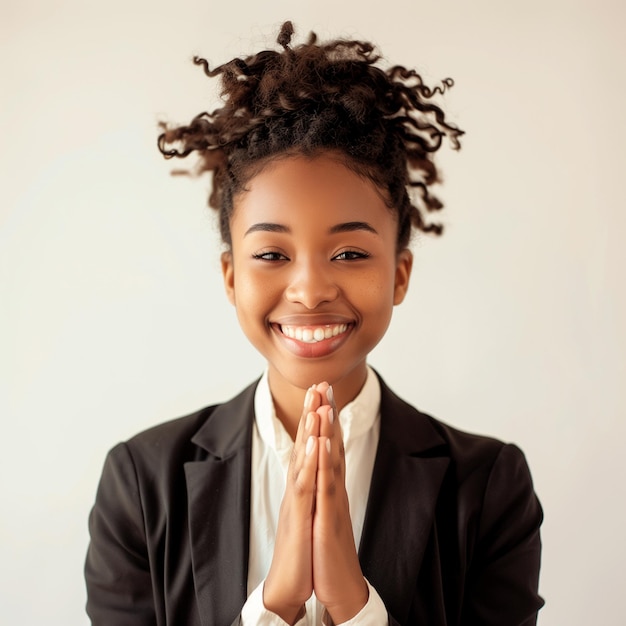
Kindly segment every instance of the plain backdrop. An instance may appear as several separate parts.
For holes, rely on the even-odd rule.
[[[86,625],[82,568],[88,541],[87,520],[106,450],[146,427],[229,397],[262,372],[263,362],[247,344],[223,293],[219,268],[220,245],[212,215],[205,206],[209,181],[174,178],[156,149],[157,121],[184,122],[215,103],[216,88],[190,60],[201,53],[213,64],[272,45],[281,21],[292,18],[301,41],[312,28],[322,37],[359,37],[378,42],[387,62],[419,67],[430,84],[451,75],[457,83],[444,101],[447,111],[467,133],[460,153],[445,149],[439,160],[446,182],[437,192],[446,204],[444,238],[420,238],[409,297],[395,312],[391,328],[370,359],[394,390],[417,406],[458,427],[516,442],[526,453],[544,510],[541,626],[623,625],[626,508],[624,484],[626,305],[625,83],[624,4],[615,0],[443,0],[214,2],[207,0],[2,0],[0,7],[0,542],[0,622],[10,624]]]

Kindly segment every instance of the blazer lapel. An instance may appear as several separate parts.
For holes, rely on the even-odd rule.
[[[438,495],[449,461],[446,444],[427,417],[395,396],[381,380],[381,434],[375,462],[359,553],[363,574],[377,590],[391,615],[402,623],[406,620],[415,591],[418,575],[433,525]]]
[[[202,625],[231,624],[237,617],[247,597],[247,571],[249,544],[251,453],[251,438],[254,413],[253,406],[255,383],[230,402],[219,406],[191,440],[206,451],[206,458],[185,464],[187,489],[191,556],[195,587]]]

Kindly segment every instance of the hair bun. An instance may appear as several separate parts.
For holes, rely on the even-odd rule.
[[[294,33],[294,29],[293,25],[291,21],[285,21],[282,25],[279,33],[277,39],[277,43],[283,47],[283,48],[287,49],[291,41],[292,36]]]

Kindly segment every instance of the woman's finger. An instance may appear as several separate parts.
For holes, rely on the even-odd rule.
[[[319,436],[319,416],[314,412],[320,405],[321,400],[320,395],[315,389],[315,386],[311,386],[305,395],[301,417],[298,426],[290,461],[289,474],[295,477],[301,469],[304,458],[306,442],[309,436]]]
[[[330,447],[330,459],[332,468],[336,475],[336,478],[343,484],[345,477],[345,452],[340,425],[334,410],[328,405],[324,405],[316,410],[320,421],[320,436],[328,439]]]

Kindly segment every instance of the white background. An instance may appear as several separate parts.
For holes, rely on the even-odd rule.
[[[318,1],[214,2],[206,0],[3,0],[0,10],[0,419],[0,622],[8,624],[86,625],[82,568],[88,540],[87,520],[105,453],[112,445],[148,426],[231,396],[260,373],[264,363],[245,342],[223,293],[218,263],[220,243],[205,201],[208,182],[174,178],[155,148],[158,119],[183,122],[214,103],[215,88],[189,60],[197,52],[216,64],[272,44],[279,23],[292,18],[302,39],[313,28],[324,38],[340,35],[376,40],[389,62],[419,67],[431,83],[450,75],[457,81],[445,105],[467,133],[460,153],[446,150],[439,161],[447,182],[438,192],[447,205],[445,237],[418,241],[410,297],[396,312],[391,329],[371,360],[394,389],[417,406],[461,428],[516,442],[525,450],[545,512],[541,625],[623,625],[624,563],[626,559],[624,484],[626,309],[625,87],[624,3],[614,0]]]

